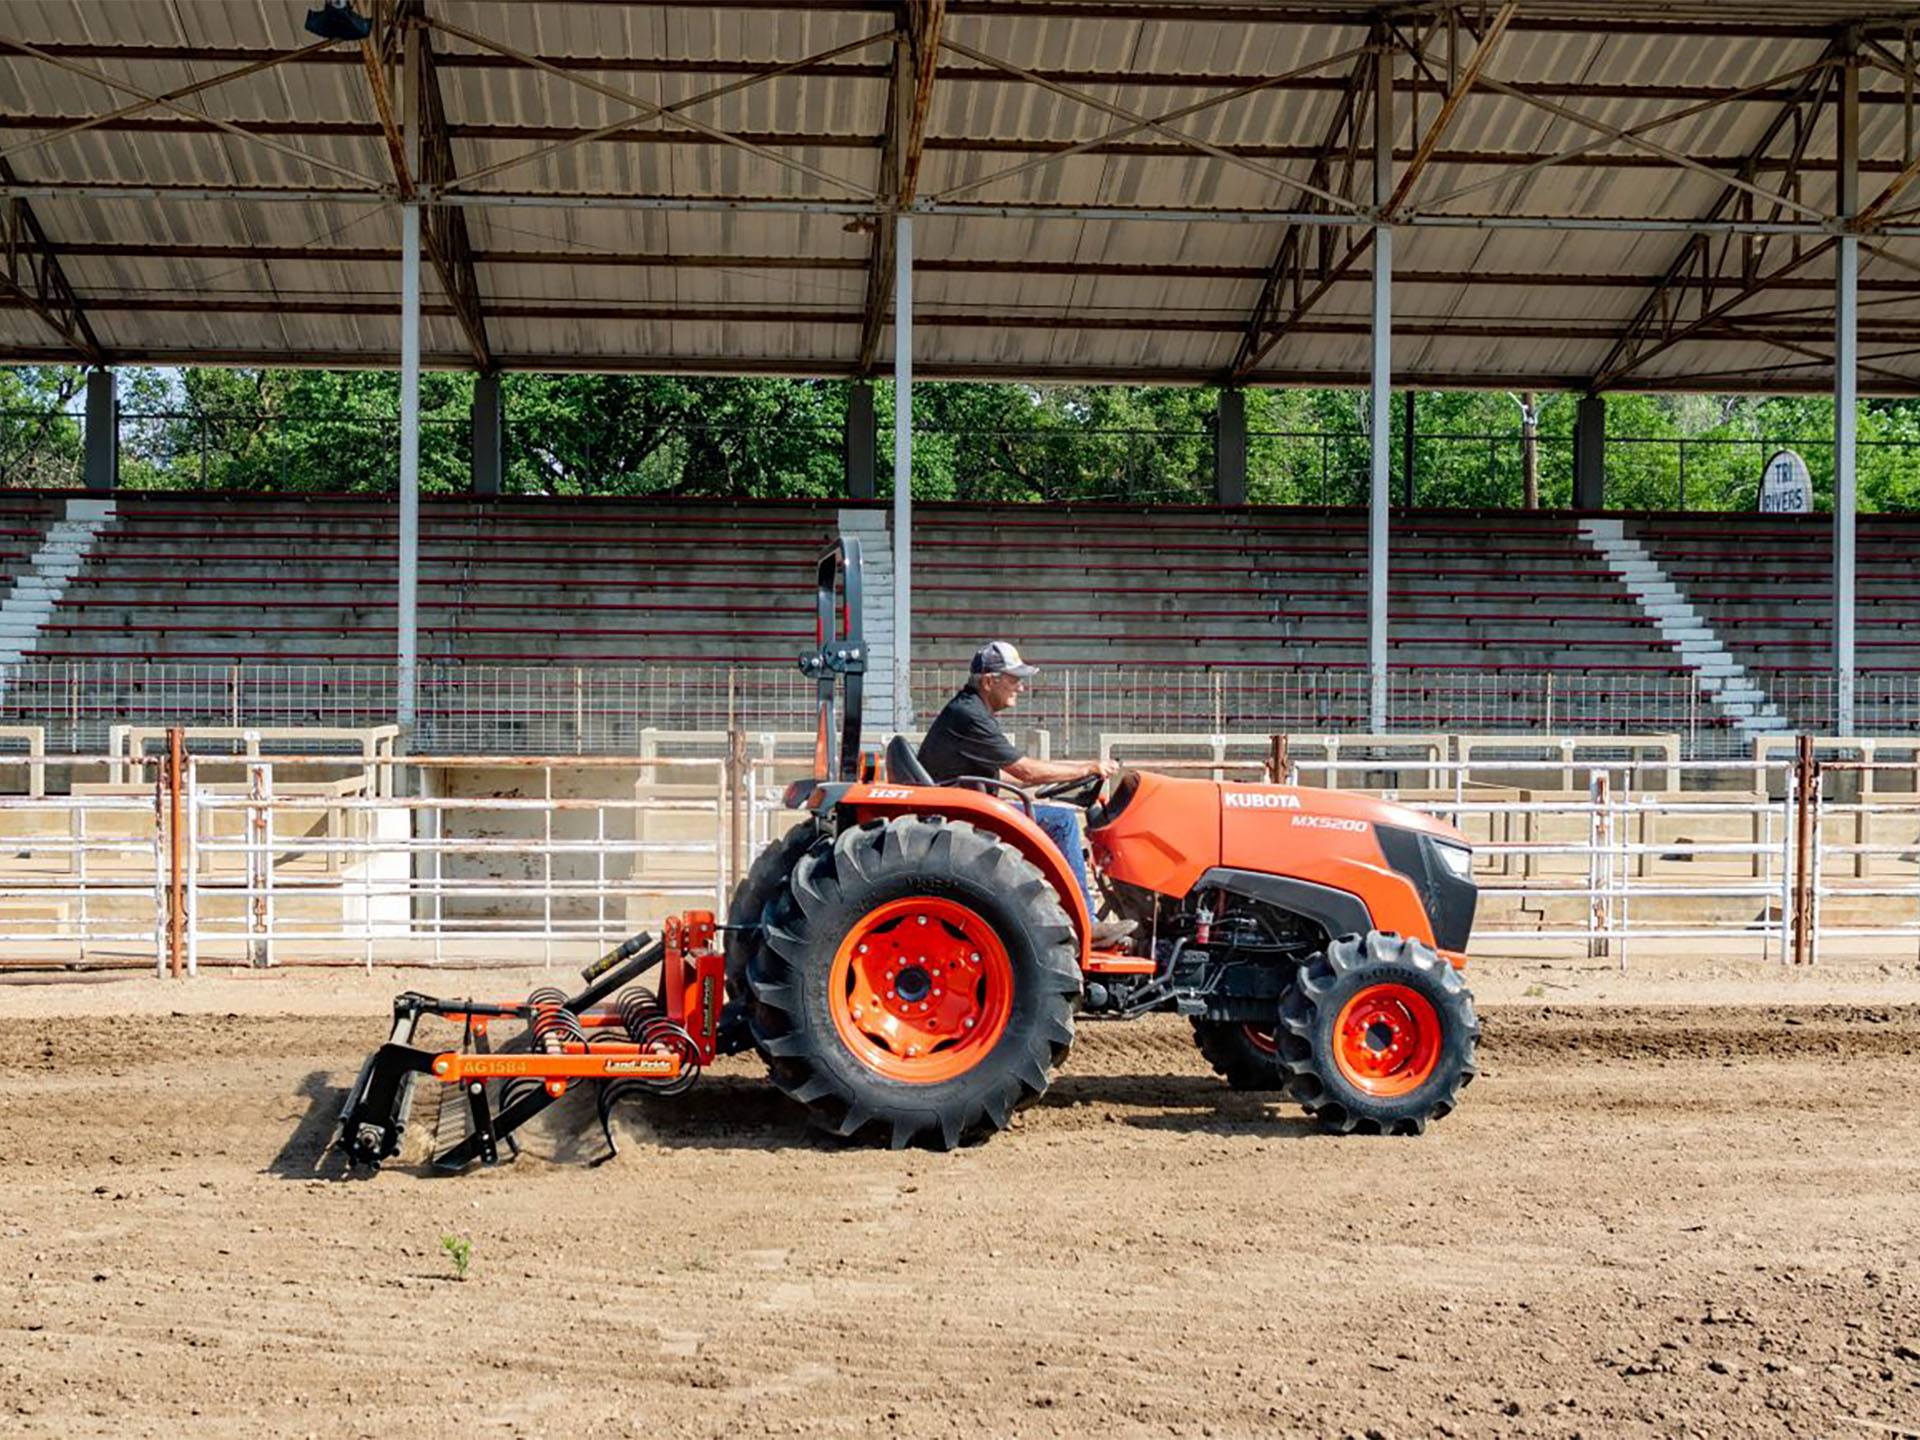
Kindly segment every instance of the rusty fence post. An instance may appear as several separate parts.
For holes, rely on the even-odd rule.
[[[1818,877],[1813,874],[1813,832],[1817,819],[1814,801],[1815,762],[1812,736],[1804,733],[1798,736],[1794,771],[1795,803],[1795,858],[1794,911],[1792,918],[1792,952],[1794,965],[1810,964],[1812,948],[1813,898]]]
[[[167,808],[169,871],[166,908],[167,963],[170,976],[176,980],[183,977],[185,969],[185,908],[183,862],[184,839],[182,793],[185,747],[183,730],[175,725],[167,731],[167,753],[164,768]]]
[[[1287,785],[1290,772],[1290,758],[1288,736],[1282,732],[1270,735],[1270,748],[1267,766],[1269,773],[1269,782],[1278,785]]]

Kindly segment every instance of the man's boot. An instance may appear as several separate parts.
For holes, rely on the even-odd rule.
[[[1100,950],[1111,950],[1132,936],[1137,928],[1137,922],[1129,919],[1110,918],[1095,921],[1092,928],[1091,937],[1092,948]]]

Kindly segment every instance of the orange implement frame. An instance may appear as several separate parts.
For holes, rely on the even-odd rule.
[[[683,1072],[680,1055],[651,1050],[632,1044],[583,1046],[575,1044],[562,1053],[490,1054],[444,1052],[434,1057],[432,1075],[448,1084],[477,1079],[530,1078],[555,1080],[632,1078],[675,1079]]]

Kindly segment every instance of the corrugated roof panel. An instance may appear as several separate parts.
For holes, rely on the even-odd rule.
[[[885,14],[826,6],[630,6],[533,0],[428,0],[428,13],[616,92],[613,97],[436,29],[430,37],[460,173],[516,159],[476,189],[658,197],[697,207],[728,197],[847,198],[880,188],[891,42],[867,43],[809,72],[755,80],[750,72],[886,35]],[[1067,207],[1293,209],[1331,126],[1371,10],[1318,0],[1354,14],[1353,25],[1290,21],[1268,5],[1268,24],[1042,13],[949,15],[947,37],[989,58],[944,51],[932,97],[919,197]],[[1491,89],[1467,97],[1411,203],[1462,215],[1701,219],[1722,203],[1729,176],[1781,115],[1780,94],[1700,108],[1699,94],[1777,82],[1821,56],[1834,23],[1880,13],[1838,1],[1616,0],[1600,24],[1572,0],[1529,0],[1485,72],[1493,81],[1553,91],[1559,112]],[[849,215],[710,209],[595,209],[538,204],[465,210],[496,358],[507,365],[660,363],[843,370],[855,359],[872,228]],[[921,366],[1217,376],[1230,364],[1287,225],[938,215],[916,222]],[[357,357],[390,364],[397,339],[397,211],[383,205],[33,195],[29,200],[110,342],[125,353]],[[1397,231],[1396,363],[1427,375],[1506,381],[1519,369],[1565,379],[1597,368],[1691,242],[1686,233],[1404,227]],[[17,151],[9,163],[24,184],[327,188],[390,185],[390,162],[358,57],[344,50],[214,87],[188,102],[238,124],[272,128],[275,145],[153,116]],[[266,55],[304,45],[305,0],[186,0],[107,7],[75,0],[0,0],[0,33],[67,48],[66,60],[121,86],[155,93],[216,76],[241,62],[193,51]],[[1366,366],[1367,257],[1265,359],[1259,374],[1353,376]],[[1,151],[55,124],[128,102],[126,91],[17,54],[0,59]],[[1255,149],[1253,166],[1182,150],[1149,130],[967,190],[964,184],[1133,124],[1100,106],[1156,117],[1331,58],[1311,78],[1203,108],[1170,122],[1209,143]],[[1766,369],[1786,353],[1731,323],[1653,355],[1634,376],[1656,383]],[[1898,77],[1869,67],[1861,139],[1869,202],[1906,163]],[[763,155],[654,121],[529,162],[534,151],[636,114],[633,104],[679,103],[724,86],[688,113],[764,146]],[[1920,307],[1887,284],[1920,285],[1920,272],[1868,255],[1867,334],[1903,337]],[[1818,211],[1832,204],[1832,111],[1815,117],[1796,197]],[[1714,245],[1727,296],[1748,263],[1767,271],[1791,261],[1787,240]],[[1398,149],[1406,156],[1439,110],[1439,89],[1424,82],[1418,100],[1399,94]],[[0,350],[39,357],[58,341],[13,306]],[[431,358],[460,362],[468,343],[452,318],[429,313],[423,342]],[[1645,135],[1717,169],[1712,175],[1672,165],[1581,120]],[[1823,289],[1762,296],[1753,313],[1807,313],[1829,324]],[[1879,339],[1874,373],[1920,377],[1920,360]],[[990,69],[993,60],[1064,77],[1050,90]],[[1530,160],[1579,146],[1581,163],[1523,172]],[[1874,242],[1920,265],[1920,242],[1887,237]],[[1790,126],[1757,179],[1776,184]],[[606,264],[631,257],[689,257],[686,266]],[[422,281],[430,309],[446,302],[430,266]],[[1796,280],[1831,276],[1824,257],[1794,271]],[[1690,38],[1671,27],[1707,20],[1722,30]],[[1362,152],[1349,193],[1371,196]],[[1554,277],[1618,276],[1619,284],[1553,283]],[[487,258],[511,253],[553,256],[539,265]]]

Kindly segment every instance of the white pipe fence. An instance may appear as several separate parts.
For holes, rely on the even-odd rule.
[[[680,908],[722,911],[743,866],[796,817],[780,805],[787,784],[811,774],[811,736],[770,730],[744,737],[736,760],[724,732],[655,734],[644,757],[300,755],[189,755],[178,785],[183,824],[172,833],[166,765],[141,753],[0,755],[0,828],[0,966],[223,964],[551,964],[590,954]],[[1817,766],[1805,808],[1792,759],[1680,760],[1656,743],[1615,759],[1580,759],[1580,784],[1568,786],[1569,753],[1552,737],[1515,737],[1543,755],[1480,746],[1453,760],[1419,737],[1391,736],[1404,753],[1380,756],[1369,743],[1293,757],[1289,773],[1380,795],[1450,820],[1472,838],[1481,899],[1474,949],[1604,957],[1625,966],[1631,947],[1679,944],[1788,960],[1804,924],[1816,959],[1824,942],[1920,940],[1920,798],[1911,787],[1920,767],[1888,763]],[[1248,754],[1251,737],[1184,736],[1198,753],[1145,766],[1221,778],[1264,780],[1271,754]],[[1170,737],[1130,734],[1109,749],[1149,748]],[[1811,884],[1802,886],[1798,855],[1804,841]]]

